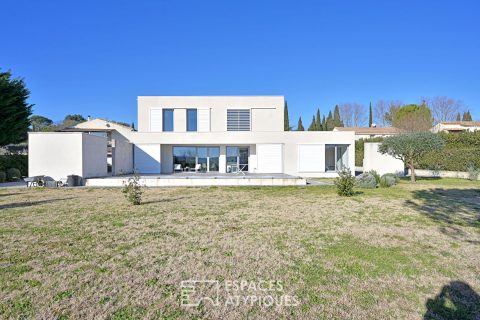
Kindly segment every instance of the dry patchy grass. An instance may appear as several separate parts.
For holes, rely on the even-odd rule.
[[[365,190],[351,198],[339,198],[332,187],[280,188],[195,188],[147,189],[142,206],[133,206],[127,203],[119,189],[60,189],[0,190],[0,318],[60,318],[133,319],[218,318],[227,319],[250,318],[394,318],[445,317],[468,318],[480,314],[480,300],[475,293],[480,291],[480,184],[472,182],[452,180],[430,181],[425,180],[413,185],[405,183],[390,189]],[[215,307],[207,302],[195,308],[180,307],[180,281],[189,279],[238,280],[273,280],[283,284],[283,294],[297,296],[300,306],[261,307],[257,304]],[[221,292],[219,301],[224,302],[225,293]]]

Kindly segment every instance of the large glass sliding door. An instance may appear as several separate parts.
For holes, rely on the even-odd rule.
[[[249,149],[248,147],[239,147],[227,146],[226,150],[227,156],[227,172],[233,172],[237,170],[240,171],[248,171],[248,167]]]
[[[179,164],[183,170],[187,171],[192,170],[199,164],[200,166],[200,171],[207,172],[211,172],[218,171],[219,165],[219,156],[220,152],[219,147],[194,147],[175,146],[173,149],[173,161],[174,167]]]
[[[325,145],[325,161],[326,171],[339,171],[343,169],[348,167],[348,145]]]

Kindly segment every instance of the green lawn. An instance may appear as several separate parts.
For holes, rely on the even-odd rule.
[[[480,315],[480,183],[455,179],[432,179],[411,184],[405,181],[389,189],[359,189],[353,198],[337,197],[334,186],[286,187],[189,188],[146,189],[142,206],[132,206],[126,202],[120,189],[18,189],[0,190],[0,318],[125,319],[147,318],[160,319],[220,318],[225,319],[252,318],[272,319],[389,318],[474,319]],[[182,306],[181,280],[218,280],[218,306],[206,301],[195,307]],[[225,286],[232,281],[251,283],[273,283],[277,288],[271,292],[248,286],[240,291],[227,291]],[[232,294],[264,300],[270,295],[277,301],[271,306],[250,300],[235,304],[227,304]],[[206,286],[194,294],[214,296],[217,292],[213,286]],[[298,303],[291,305],[284,304],[284,297],[293,297]]]

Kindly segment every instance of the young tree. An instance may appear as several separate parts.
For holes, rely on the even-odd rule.
[[[333,121],[334,127],[342,127],[344,126],[343,122],[341,118],[339,106],[337,104],[334,109],[333,117]]]
[[[30,126],[30,119],[32,104],[26,103],[30,93],[22,78],[12,79],[10,71],[4,72],[0,72],[0,146],[2,146],[13,143],[19,143],[25,141],[27,137],[27,133]]]
[[[289,131],[290,129],[289,117],[288,110],[288,106],[287,101],[285,101],[284,110],[284,131]]]
[[[430,109],[426,105],[422,104],[422,105],[411,104],[400,108],[396,112],[393,121],[393,126],[403,129],[409,132],[428,131],[432,126],[433,121]]]
[[[414,132],[385,138],[379,148],[379,152],[383,154],[388,154],[403,161],[406,166],[408,166],[411,171],[411,181],[415,182],[416,179],[415,174],[415,167],[420,159],[428,152],[435,151],[440,151],[444,146],[444,140],[439,135],[429,132]]]
[[[312,119],[312,121],[308,129],[308,131],[317,131],[315,119],[315,116],[313,116]]]
[[[30,120],[33,132],[44,131],[45,129],[53,124],[53,121],[50,119],[43,116],[38,115],[34,115],[30,117]]]
[[[372,104],[370,101],[369,110],[369,127],[372,127],[373,121],[372,108]]]
[[[304,129],[301,117],[300,116],[298,122],[297,127],[297,131],[304,131]]]
[[[472,117],[470,111],[467,111],[463,113],[462,121],[472,121]]]
[[[317,108],[317,111],[315,120],[315,124],[317,131],[322,131],[323,129],[322,127],[320,113],[319,108]]]

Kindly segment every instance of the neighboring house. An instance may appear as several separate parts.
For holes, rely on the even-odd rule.
[[[355,132],[355,140],[382,137],[386,137],[400,134],[404,132],[404,130],[398,128],[392,127],[336,127],[332,130],[335,132]]]
[[[454,133],[461,132],[469,132],[480,131],[480,121],[452,121],[448,122],[441,122],[435,125],[435,126],[430,130],[435,133],[444,132]]]
[[[341,168],[349,168],[354,172],[354,144],[355,136],[353,132],[291,131],[284,131],[284,107],[285,101],[283,96],[139,96],[138,101],[138,131],[127,130],[125,126],[121,127],[105,120],[97,119],[80,124],[71,130],[87,132],[94,134],[99,131],[106,132],[105,143],[115,140],[115,147],[118,147],[118,138],[112,138],[115,131],[132,145],[133,152],[128,152],[128,148],[115,151],[115,156],[113,160],[114,174],[118,174],[118,165],[117,160],[120,156],[133,164],[122,172],[136,171],[143,174],[170,174],[176,171],[192,171],[230,173],[240,170],[251,173],[281,173],[306,177],[334,177]],[[46,161],[33,155],[29,161]],[[44,144],[48,144],[49,136],[45,135],[42,139]],[[88,158],[88,153],[83,152],[83,156]],[[37,172],[29,174],[49,174]],[[30,137],[38,133],[30,133]],[[68,166],[68,162],[61,165]]]
[[[3,147],[0,147],[0,155],[14,154],[23,155],[27,155],[28,153],[28,145],[25,141],[24,143],[14,144],[10,144]]]

